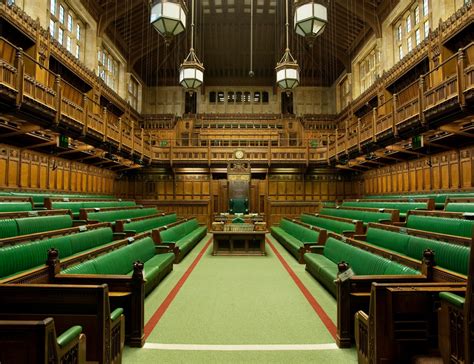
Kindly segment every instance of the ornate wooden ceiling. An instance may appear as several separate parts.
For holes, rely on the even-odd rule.
[[[250,69],[250,18],[251,0],[196,0],[196,51],[206,68],[205,77],[205,85],[273,85],[275,76],[274,67],[284,52],[284,0],[254,0],[254,20],[253,24],[254,44],[253,51],[254,79],[247,76]],[[324,33],[311,45],[292,31],[290,32],[291,50],[301,67],[301,85],[331,85],[345,68],[349,67],[351,59],[364,40],[372,34],[380,37],[382,21],[399,0],[330,0],[327,4],[329,21]],[[188,52],[189,48],[189,35],[185,32],[176,37],[168,47],[163,40],[149,23],[150,7],[148,0],[82,0],[84,4],[97,19],[99,26],[99,35],[105,33],[113,39],[132,67],[148,85],[177,85],[178,67]],[[294,2],[290,0],[290,18]]]

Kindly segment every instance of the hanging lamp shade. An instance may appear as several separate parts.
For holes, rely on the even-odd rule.
[[[327,8],[321,4],[317,3],[314,1],[306,1],[305,0],[297,2],[294,14],[294,24],[296,33],[304,37],[318,37],[324,30],[328,21],[327,16]]]
[[[182,4],[180,0],[159,0],[152,5],[150,22],[161,35],[168,41],[173,37],[184,31],[186,27],[186,9]]]
[[[194,91],[201,86],[204,80],[204,67],[197,57],[193,48],[191,47],[190,52],[184,61],[180,66],[179,75],[179,83],[188,91]]]
[[[299,85],[300,80],[299,75],[299,66],[298,64],[291,54],[289,49],[287,48],[282,58],[275,68],[276,72],[276,81],[279,87],[285,91],[290,91]]]

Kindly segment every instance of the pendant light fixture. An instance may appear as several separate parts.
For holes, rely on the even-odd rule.
[[[301,36],[310,38],[315,38],[321,34],[324,30],[328,21],[327,16],[327,8],[323,5],[315,1],[301,0],[297,0],[295,6],[296,6],[294,14],[294,25],[296,33]]]
[[[191,42],[190,51],[184,61],[180,66],[179,75],[179,82],[187,91],[192,92],[199,88],[203,82],[204,70],[204,66],[199,60],[195,53],[194,46],[194,12],[195,0],[192,0],[191,25]]]
[[[299,66],[297,62],[291,54],[289,47],[289,31],[288,0],[285,0],[286,10],[286,48],[284,54],[281,59],[277,64],[276,69],[276,80],[279,87],[288,93],[292,90],[299,85]]]
[[[184,31],[186,27],[186,15],[187,9],[181,0],[159,0],[152,3],[150,22],[155,28],[165,39],[166,44],[168,45],[173,37]]]

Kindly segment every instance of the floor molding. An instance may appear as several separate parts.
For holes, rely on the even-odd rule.
[[[170,344],[146,343],[143,348],[153,350],[191,351],[310,351],[333,350],[339,349],[335,343],[321,344],[278,344],[246,345],[217,345],[195,344]]]

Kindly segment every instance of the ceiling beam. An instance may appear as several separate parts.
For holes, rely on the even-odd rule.
[[[106,9],[100,16],[97,29],[98,36],[101,37],[104,33],[107,28],[114,22],[128,13],[135,9],[140,5],[144,5],[148,6],[145,1],[141,0],[131,0],[130,6],[127,6],[129,2],[127,1],[125,5],[123,1],[117,1],[115,6]]]
[[[336,3],[341,6],[367,24],[371,27],[377,39],[382,37],[382,30],[381,23],[378,18],[378,16],[374,8],[372,11],[366,8],[368,5],[362,1],[362,5],[357,3],[351,6],[352,2],[348,2],[347,0],[335,0]]]

